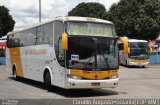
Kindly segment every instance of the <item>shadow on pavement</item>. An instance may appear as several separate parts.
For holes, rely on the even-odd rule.
[[[86,97],[102,96],[118,95],[119,93],[115,91],[107,89],[68,89],[70,90],[60,88],[55,86],[53,86],[53,88],[51,92],[52,92],[59,95],[70,98],[73,98]],[[24,84],[33,86],[34,87],[38,88],[45,89],[45,87],[43,83],[28,79],[24,78],[21,78],[21,79],[16,82],[19,82],[24,83]],[[12,77],[8,77],[8,78],[17,81]]]
[[[149,67],[145,67],[135,66],[131,66],[119,65],[122,67],[126,68],[139,69],[147,69]]]

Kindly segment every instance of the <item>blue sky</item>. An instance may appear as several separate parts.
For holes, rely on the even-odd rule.
[[[16,22],[15,26],[15,30],[18,30],[22,28],[25,28],[31,25],[35,24],[39,22],[39,17],[38,19],[39,13],[39,0],[0,0],[0,5],[4,5],[6,7],[10,10],[10,14],[14,17],[13,18]],[[110,6],[114,3],[116,3],[120,1],[118,0],[41,0],[42,4],[42,22],[48,21],[48,20],[52,19],[57,16],[66,16],[68,12],[78,4],[82,2],[97,2],[102,4],[105,5],[106,10],[109,10]]]

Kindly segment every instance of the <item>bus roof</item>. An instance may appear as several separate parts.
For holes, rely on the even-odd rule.
[[[72,16],[59,16],[61,17],[56,17],[53,19],[49,21],[42,23],[35,24],[27,28],[21,29],[23,30],[9,32],[7,35],[14,34],[18,32],[20,32],[31,28],[45,24],[50,23],[57,20],[65,22],[66,21],[75,21],[79,22],[77,21],[84,22],[91,22],[100,23],[113,24],[111,21],[109,21],[101,19],[96,18],[86,17]]]
[[[86,21],[95,22],[101,23],[114,24],[112,22],[105,20],[96,18],[86,17],[70,16],[67,16],[63,17],[58,17],[54,18],[57,20],[68,21],[83,21],[86,22],[84,21],[88,22]]]
[[[119,43],[122,42],[149,42],[145,40],[134,39],[130,39],[127,37],[119,37]]]
[[[127,40],[130,42],[149,42],[145,40],[132,39]]]

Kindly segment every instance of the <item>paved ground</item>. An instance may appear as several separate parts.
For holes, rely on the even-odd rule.
[[[153,99],[155,98],[160,99],[160,65],[149,65],[149,67],[147,68],[128,68],[121,66],[119,71],[120,79],[118,87],[114,89],[103,89],[83,90],[67,90],[58,88],[54,88],[52,93],[45,90],[42,83],[37,82],[29,80],[16,81],[8,74],[7,74],[5,66],[0,66],[0,99],[50,99],[68,99],[77,98],[75,99],[83,98],[87,98],[91,99],[95,98],[106,99],[115,99],[120,98],[118,99],[127,98],[146,98]]]

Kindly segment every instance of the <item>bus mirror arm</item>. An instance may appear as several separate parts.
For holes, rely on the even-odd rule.
[[[117,35],[114,39],[114,46],[119,39],[119,37]]]
[[[128,54],[130,54],[130,48],[128,48]]]

